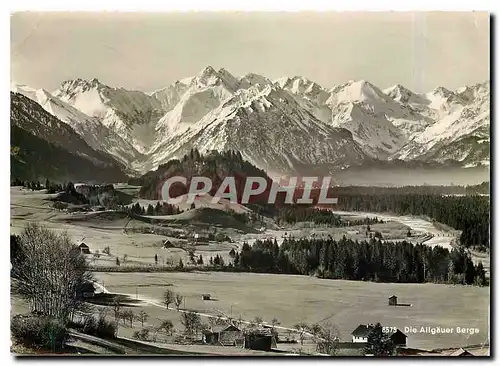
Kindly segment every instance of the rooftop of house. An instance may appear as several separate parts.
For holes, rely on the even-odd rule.
[[[254,329],[248,329],[246,330],[246,334],[249,334],[263,336],[273,336],[272,329],[270,328],[256,328]]]
[[[211,328],[211,329],[206,330],[205,333],[219,333],[225,331],[239,331],[241,330],[237,327],[233,325],[217,325],[212,327]]]

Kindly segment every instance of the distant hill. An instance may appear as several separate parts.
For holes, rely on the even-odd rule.
[[[21,94],[11,93],[11,177],[21,179],[37,179],[66,180],[96,182],[118,182],[127,180],[127,175],[123,172],[124,166],[105,153],[96,151],[89,146],[70,126],[62,122],[46,111],[37,103]]]
[[[168,178],[176,176],[186,177],[189,187],[189,183],[194,176],[202,176],[211,178],[212,182],[212,188],[209,194],[214,195],[225,177],[235,177],[237,195],[240,200],[247,176],[266,178],[269,188],[272,181],[265,172],[248,162],[243,160],[242,156],[239,152],[229,151],[220,152],[214,151],[206,155],[202,155],[194,148],[190,153],[186,155],[180,160],[175,159],[159,166],[157,170],[149,172],[139,178],[130,178],[129,183],[135,185],[141,185],[139,197],[149,199],[161,199],[161,191],[163,184]],[[176,197],[187,193],[187,187],[180,184],[174,184],[169,192],[172,197]]]

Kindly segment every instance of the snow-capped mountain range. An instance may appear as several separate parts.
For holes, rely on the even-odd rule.
[[[152,93],[133,91],[108,86],[96,79],[88,80],[77,79],[65,81],[53,92],[15,85],[11,89],[37,102],[48,112],[70,126],[94,149],[108,153],[132,170],[143,173],[173,158],[179,158],[192,148],[197,148],[203,153],[212,150],[239,150],[245,159],[268,172],[271,176],[303,172],[304,168],[319,167],[337,169],[379,160],[386,161],[395,159],[443,163],[454,161],[466,166],[489,163],[490,90],[488,82],[464,87],[453,91],[440,87],[428,93],[417,94],[398,84],[383,90],[367,81],[350,81],[329,89],[303,77],[287,77],[272,81],[262,75],[252,74],[237,78],[225,69],[216,70],[208,66],[196,76],[180,80]]]

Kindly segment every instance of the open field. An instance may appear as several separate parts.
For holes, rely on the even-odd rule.
[[[385,326],[396,326],[409,335],[408,347],[428,349],[455,347],[482,343],[488,339],[489,288],[427,284],[382,284],[370,282],[327,280],[304,276],[241,273],[198,272],[136,273],[94,273],[99,283],[111,292],[127,294],[138,300],[133,311],[138,313],[142,308],[150,315],[145,326],[156,327],[163,320],[170,319],[176,328],[181,330],[180,313],[162,305],[163,292],[169,289],[184,296],[186,301],[181,307],[201,313],[203,317],[223,314],[249,321],[258,316],[268,323],[276,316],[284,328],[290,328],[301,321],[310,324],[328,320],[339,328],[342,341],[350,341],[350,333],[359,324],[380,322]],[[20,233],[28,222],[38,222],[58,231],[66,231],[77,244],[83,241],[88,244],[92,253],[109,246],[112,255],[102,255],[94,261],[91,254],[87,257],[95,266],[115,266],[116,257],[127,255],[127,261],[121,266],[154,265],[154,254],[158,254],[160,265],[166,262],[177,263],[180,258],[187,264],[189,256],[187,250],[180,248],[161,248],[166,238],[176,245],[187,244],[189,240],[136,231],[146,228],[169,228],[187,233],[202,232],[207,228],[188,222],[176,222],[153,225],[137,220],[129,220],[125,215],[110,211],[94,213],[69,213],[53,209],[48,195],[43,191],[33,192],[16,187],[11,187],[11,233]],[[195,254],[203,256],[205,260],[218,254],[228,261],[231,248],[239,248],[245,241],[251,244],[257,239],[276,238],[279,244],[287,237],[331,236],[338,239],[344,235],[362,241],[365,236],[363,226],[336,228],[300,223],[286,228],[271,228],[258,232],[244,232],[228,228],[220,228],[216,230],[230,236],[233,242],[210,242],[206,245],[197,245]],[[412,241],[419,242],[429,234],[434,235],[424,243],[431,246],[440,245],[450,248],[458,233],[421,218],[370,213],[338,212],[346,217],[359,218],[375,216],[389,222],[371,225],[372,231],[380,231],[386,239],[404,239],[409,227],[412,231]],[[408,333],[405,327],[450,327],[454,329],[453,334]],[[386,299],[394,293],[401,303],[411,303],[412,307],[389,307]],[[456,326],[464,328],[479,328],[479,334],[457,334]],[[120,325],[119,336],[131,337],[135,329]],[[480,253],[473,256],[489,267],[489,255]],[[13,298],[12,308],[23,311],[23,304]],[[201,301],[201,293],[211,293],[213,301]],[[281,349],[289,351],[300,346],[279,344]],[[288,331],[280,329],[280,337],[286,337]]]
[[[431,246],[441,246],[450,250],[452,247],[451,243],[456,239],[457,233],[441,228],[436,227],[432,222],[421,217],[394,215],[383,213],[358,212],[338,211],[333,212],[343,216],[349,216],[359,218],[368,217],[372,218],[376,217],[385,221],[389,221],[398,222],[405,225],[418,233],[429,233],[433,235],[433,237],[425,242],[426,245]]]
[[[114,265],[117,257],[122,261],[122,265],[155,264],[154,257],[156,253],[160,264],[169,262],[177,263],[181,258],[185,264],[189,262],[189,255],[187,251],[179,248],[162,249],[162,244],[167,238],[175,243],[176,239],[154,234],[144,234],[130,230],[125,233],[123,229],[126,225],[128,229],[150,227],[152,226],[136,220],[129,222],[125,217],[108,212],[90,213],[66,213],[52,208],[52,202],[47,199],[53,196],[42,191],[33,191],[25,190],[20,187],[11,187],[11,234],[20,234],[28,222],[37,222],[57,231],[66,231],[71,238],[77,243],[85,242],[89,246],[92,253],[98,251],[102,254],[93,264],[106,266]],[[196,250],[196,255],[201,255],[206,259],[217,254],[222,255],[225,259],[229,259],[228,252],[236,245],[229,243],[211,243],[207,245],[197,245]],[[103,250],[109,246],[111,255],[102,255]],[[127,254],[127,262],[123,264],[122,257]],[[228,229],[229,234],[235,231]]]
[[[110,266],[115,264],[117,256],[122,261],[121,265],[155,265],[154,256],[158,255],[159,264],[167,264],[178,263],[181,258],[185,264],[189,262],[189,255],[185,246],[193,247],[197,256],[202,255],[205,261],[216,255],[222,256],[226,262],[230,260],[228,253],[233,248],[240,248],[244,242],[251,244],[259,239],[275,238],[280,245],[286,236],[301,237],[324,237],[329,236],[340,240],[344,235],[355,240],[366,240],[365,230],[363,226],[336,228],[308,223],[299,223],[282,228],[266,223],[267,229],[261,230],[251,229],[231,218],[224,216],[225,204],[218,204],[224,209],[218,210],[203,208],[206,197],[200,199],[201,208],[168,217],[152,217],[156,223],[151,224],[136,220],[130,220],[126,215],[111,211],[83,213],[69,213],[53,209],[50,198],[55,197],[42,191],[33,191],[11,186],[11,232],[16,234],[21,232],[28,221],[39,222],[55,230],[66,231],[76,243],[84,242],[89,246],[92,253],[103,252],[104,248],[109,247],[112,255],[101,255],[97,260],[89,256],[94,265]],[[377,217],[387,222],[371,225],[372,231],[380,231],[386,240],[408,240],[415,243],[420,242],[430,246],[438,245],[450,249],[460,234],[455,230],[421,217],[402,216],[378,213],[351,212],[337,211],[345,218],[361,219],[367,217]],[[216,231],[231,237],[232,242],[210,242],[195,246],[187,239],[181,239],[153,233],[156,228],[162,229],[166,228],[178,233],[207,235]],[[482,261],[489,277],[490,263],[489,253],[474,253],[472,257],[475,263]],[[170,240],[174,247],[165,249],[161,246],[165,240]],[[406,236],[409,228],[412,232],[412,238]],[[232,228],[223,224],[230,221]],[[126,254],[127,262],[122,260]],[[215,223],[209,224],[213,219]]]
[[[100,252],[100,258],[93,258],[92,254],[88,256],[93,265],[109,266],[116,264],[116,256],[120,259],[122,265],[155,265],[154,256],[158,255],[159,264],[178,263],[181,258],[185,264],[189,262],[189,253],[180,247],[190,246],[189,239],[180,239],[152,233],[141,233],[156,228],[168,228],[174,231],[190,234],[196,232],[202,235],[215,230],[213,225],[207,225],[206,220],[211,221],[210,212],[201,212],[203,222],[199,224],[188,218],[194,215],[191,211],[165,218],[151,217],[158,221],[153,225],[137,220],[130,220],[126,215],[111,211],[80,213],[69,213],[53,209],[49,198],[56,196],[47,194],[43,190],[34,192],[17,187],[11,187],[11,232],[16,235],[22,231],[27,222],[38,222],[58,231],[65,231],[76,243],[85,242],[90,248],[91,253]],[[211,242],[195,246],[195,255],[202,255],[205,261],[216,255],[222,256],[227,263],[230,259],[228,253],[233,248],[240,248],[245,241],[251,244],[257,239],[276,238],[280,245],[286,236],[302,237],[331,235],[335,240],[345,236],[360,240],[366,239],[362,227],[334,228],[325,226],[311,227],[305,224],[287,228],[279,229],[269,228],[261,232],[254,230],[250,232],[237,229],[238,225],[232,228],[219,225],[216,230],[230,237],[234,242]],[[386,239],[405,238],[408,226],[396,221],[373,225],[373,230],[380,230]],[[177,247],[165,249],[161,246],[165,240],[169,240]],[[224,223],[227,218],[222,215],[215,215],[213,219]],[[110,255],[101,254],[106,247],[110,248]],[[176,220],[176,216],[182,216],[184,220]],[[128,256],[125,263],[123,260],[124,255]],[[223,211],[212,210],[223,213]]]
[[[380,322],[384,325],[397,327],[404,331],[404,327],[448,327],[479,328],[478,335],[457,334],[455,328],[453,334],[408,334],[408,347],[430,349],[462,346],[468,344],[480,344],[488,339],[489,288],[427,284],[389,284],[336,280],[326,280],[303,276],[238,273],[193,272],[189,273],[96,273],[99,282],[112,292],[130,294],[151,301],[145,308],[152,319],[170,319],[180,328],[178,312],[161,307],[163,292],[169,289],[184,296],[186,308],[205,313],[217,315],[219,311],[236,318],[240,317],[249,321],[259,315],[266,323],[276,316],[285,328],[300,322],[312,323],[329,320],[339,328],[342,341],[350,341],[350,333],[359,324]],[[401,303],[411,303],[412,307],[388,307],[387,298],[393,294],[399,297]],[[201,300],[201,293],[210,293],[214,301]]]

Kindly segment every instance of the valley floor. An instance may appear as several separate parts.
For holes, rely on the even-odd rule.
[[[489,331],[490,287],[459,286],[431,284],[395,284],[321,279],[305,276],[245,273],[200,272],[138,273],[117,273],[97,272],[98,291],[126,294],[138,301],[133,311],[145,310],[149,316],[145,326],[155,327],[163,320],[171,319],[176,329],[183,329],[178,310],[166,309],[161,300],[167,288],[185,297],[180,310],[187,309],[200,313],[204,317],[229,316],[249,321],[261,316],[267,324],[275,317],[280,321],[279,332],[282,338],[295,334],[291,329],[295,324],[303,322],[310,324],[322,321],[329,321],[338,327],[343,343],[351,340],[350,333],[360,324],[381,322],[383,326],[396,326],[408,335],[408,347],[424,349],[459,347],[487,342]],[[168,259],[176,262],[181,257],[186,264],[189,259],[187,251],[180,248],[161,248],[165,237],[160,235],[124,232],[125,220],[121,219],[82,222],[67,220],[72,214],[54,210],[44,191],[32,192],[16,187],[11,187],[11,233],[19,234],[28,222],[40,222],[57,231],[66,231],[74,241],[87,243],[93,252],[109,246],[112,255],[103,255],[97,260],[87,257],[98,266],[114,266],[116,257],[128,256],[125,265],[154,265],[154,255],[158,254],[161,263]],[[419,242],[426,238],[425,245],[440,245],[450,248],[458,233],[420,218],[382,214],[351,212],[340,212],[343,216],[376,217],[391,222],[374,225],[389,240],[404,234],[409,227],[415,234],[413,240]],[[336,228],[336,232],[326,228],[298,227],[271,229],[258,233],[232,233],[234,243],[212,243],[196,246],[196,254],[207,258],[219,254],[227,258],[230,249],[240,247],[244,241],[251,243],[260,238],[275,237],[280,244],[287,235],[349,235],[362,238],[365,234],[358,228]],[[471,334],[457,333],[447,334],[409,333],[407,327],[426,327],[477,328],[479,333]],[[119,326],[119,336],[132,337],[133,331],[141,328],[137,321],[135,327]],[[400,302],[412,305],[408,307],[388,307],[388,296],[397,295]],[[12,298],[13,313],[27,311],[19,299]],[[280,349],[288,353],[301,347],[297,344],[280,344]],[[480,258],[489,268],[489,255],[484,253]],[[212,300],[207,302],[201,299],[202,293],[210,293]],[[307,341],[303,348],[312,352],[313,344]]]

